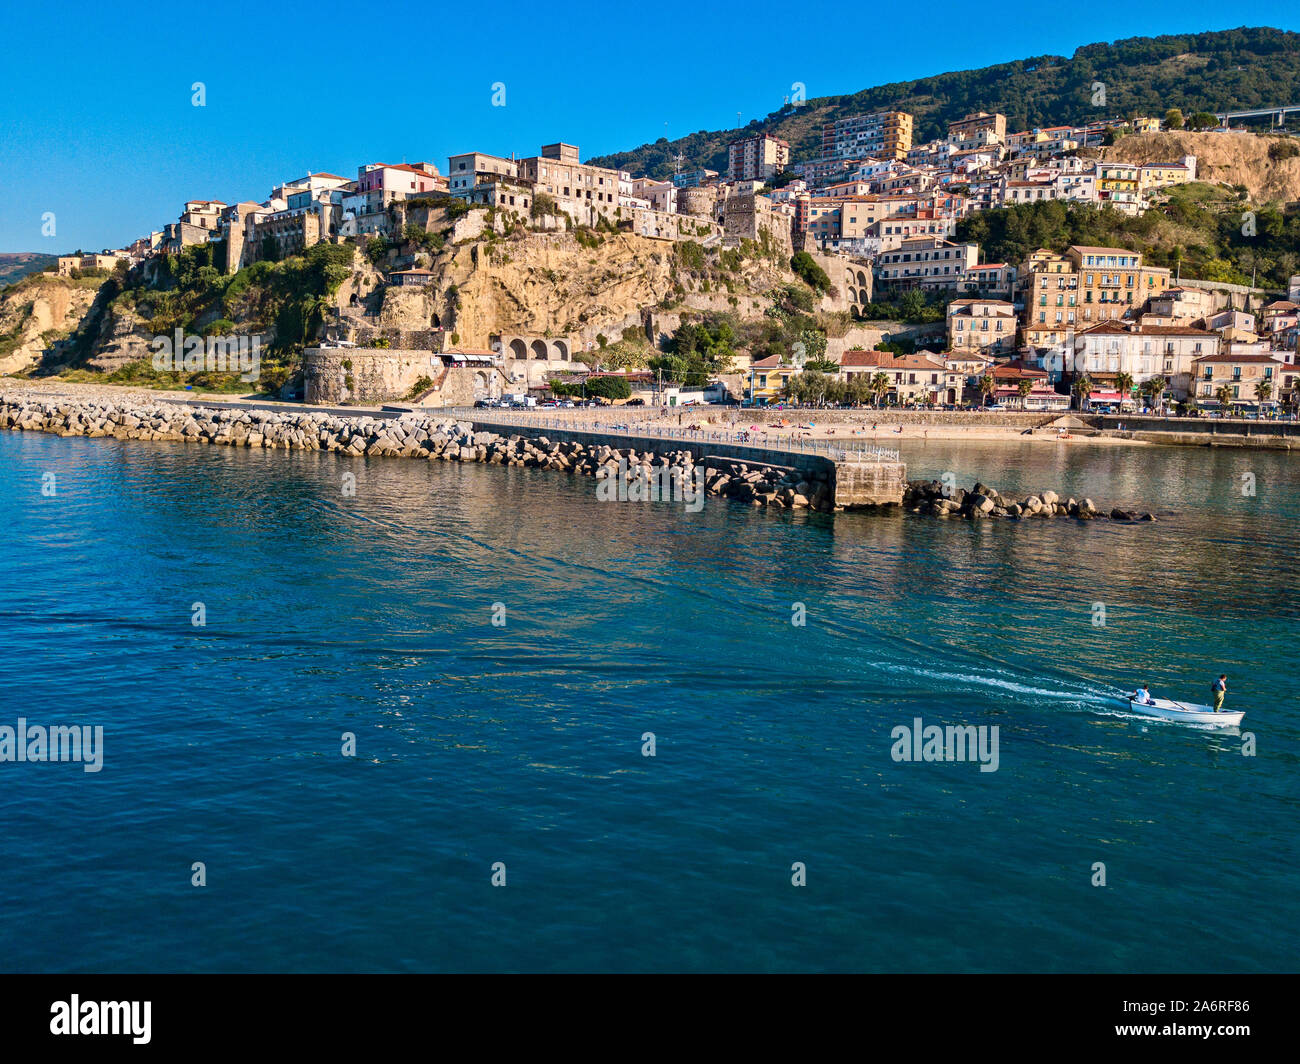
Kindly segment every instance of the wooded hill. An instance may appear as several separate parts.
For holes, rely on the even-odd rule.
[[[1138,115],[1163,116],[1170,107],[1188,113],[1247,109],[1300,102],[1291,98],[1300,82],[1300,34],[1262,27],[1193,34],[1135,38],[1080,47],[1071,57],[1039,56],[973,70],[952,72],[865,89],[851,95],[814,98],[799,106],[788,105],[739,129],[698,132],[677,140],[660,139],[632,150],[593,158],[591,163],[660,178],[672,175],[676,153],[683,154],[683,169],[705,167],[726,172],[728,143],[744,135],[765,131],[789,141],[793,162],[808,159],[820,153],[823,124],[857,114],[888,109],[905,110],[915,117],[914,144],[946,136],[947,123],[979,110],[1005,113],[1010,131]],[[1105,85],[1105,106],[1094,104],[1094,81]]]

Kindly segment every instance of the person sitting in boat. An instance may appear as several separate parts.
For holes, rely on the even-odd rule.
[[[1138,688],[1133,697],[1134,701],[1140,704],[1151,704],[1155,701],[1151,696],[1149,691],[1144,684]]]

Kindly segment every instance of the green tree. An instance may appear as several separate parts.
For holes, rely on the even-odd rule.
[[[631,397],[631,385],[625,377],[613,376],[588,376],[585,382],[585,393],[589,396],[605,398],[611,400],[624,400]]]
[[[827,274],[815,261],[807,251],[799,251],[790,259],[790,266],[793,272],[815,291],[820,294],[829,290],[831,283]]]
[[[1168,387],[1168,381],[1161,376],[1155,376],[1143,382],[1141,389],[1142,393],[1148,397],[1152,408],[1158,410],[1161,398]]]
[[[1184,116],[1182,111],[1178,108],[1171,108],[1166,111],[1164,118],[1164,126],[1170,130],[1181,130],[1184,126]]]
[[[1080,402],[1080,409],[1086,409],[1091,395],[1095,390],[1094,384],[1090,377],[1085,374],[1074,382],[1072,389],[1079,398]]]
[[[871,377],[870,387],[874,404],[880,406],[888,392],[890,387],[890,380],[887,374],[883,372],[877,372]]]

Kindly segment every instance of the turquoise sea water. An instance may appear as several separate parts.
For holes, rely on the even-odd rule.
[[[1253,971],[1297,968],[1300,713],[1295,695],[1300,463],[1283,455],[1231,451],[1087,449],[1051,444],[904,443],[910,474],[983,479],[1003,489],[1051,489],[1156,511],[1157,525],[942,521],[900,515],[773,515],[713,499],[696,515],[671,504],[597,503],[593,482],[551,472],[0,433],[0,501],[7,542],[0,564],[0,721],[104,726],[103,771],[66,764],[0,763],[0,967],[8,971],[520,970]],[[1219,733],[1135,719],[1109,708],[1107,697],[1144,679],[1156,694],[1203,702],[1218,671],[1230,673],[1229,707],[1248,711],[1242,729]],[[891,729],[923,723],[998,726],[1000,765],[894,762]],[[357,757],[340,756],[343,732],[356,734]],[[505,862],[507,886],[491,886],[493,862]],[[190,885],[195,861],[206,863],[207,886]],[[806,865],[807,886],[791,886],[793,863]],[[1092,886],[1094,862],[1106,864],[1106,887]],[[656,757],[642,757],[643,733],[655,734]],[[343,472],[356,474],[356,496],[342,494]]]

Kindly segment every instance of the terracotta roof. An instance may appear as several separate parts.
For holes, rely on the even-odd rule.
[[[1128,334],[1154,336],[1180,335],[1185,336],[1216,336],[1215,332],[1188,326],[1171,326],[1141,325],[1125,320],[1112,320],[1099,323],[1087,329],[1081,330],[1077,335],[1094,334],[1121,335]]]
[[[868,351],[860,349],[852,349],[844,352],[840,363],[841,367],[872,367],[884,370],[920,370],[950,372],[946,367],[926,354],[896,355],[887,351]]]
[[[1046,380],[1048,375],[1045,371],[1013,362],[993,366],[989,372],[995,380],[1004,379],[1039,379]]]

